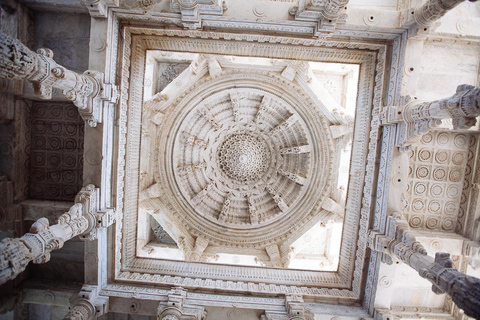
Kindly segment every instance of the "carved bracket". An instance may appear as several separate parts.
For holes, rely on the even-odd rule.
[[[178,287],[173,287],[168,296],[168,301],[165,303],[160,303],[157,314],[157,320],[205,320],[207,316],[207,312],[203,308],[205,307],[190,305],[187,302],[187,292],[184,288]]]
[[[345,24],[347,16],[345,13],[349,0],[327,0],[323,1],[313,0],[300,1],[300,2],[298,7],[294,7],[290,10],[290,14],[294,16],[297,21],[310,21],[317,22],[314,32],[314,37],[322,37],[331,36],[335,31],[337,24]]]

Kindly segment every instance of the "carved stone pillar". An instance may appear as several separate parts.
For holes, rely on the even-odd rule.
[[[90,126],[95,127],[97,123],[102,122],[102,105],[104,101],[115,101],[117,98],[117,91],[115,86],[103,82],[103,74],[99,72],[87,70],[84,74],[78,74],[65,68],[58,64],[53,59],[53,52],[49,49],[39,49],[36,54],[18,40],[0,32],[0,77],[10,79],[24,79],[32,82],[35,94],[42,99],[50,99],[52,96],[52,89],[57,88],[63,90],[63,94],[75,104],[79,108],[79,112],[82,117]]]
[[[453,264],[448,253],[436,253],[435,259],[429,256],[423,247],[408,230],[408,224],[400,215],[396,214],[387,218],[386,234],[382,234],[372,231],[369,232],[369,245],[371,249],[383,254],[382,260],[390,264],[394,258],[402,261],[417,271],[420,276],[428,280],[433,284],[432,289],[436,294],[446,293],[450,295],[453,301],[459,308],[463,309],[466,315],[476,318],[480,317],[480,279],[465,275],[453,268]]]
[[[407,147],[417,140],[431,128],[439,126],[442,119],[447,119],[451,117],[454,129],[467,129],[476,124],[476,119],[480,114],[480,89],[473,86],[464,84],[457,87],[456,94],[450,97],[430,102],[426,102],[415,100],[411,100],[404,107],[394,106],[386,106],[381,116],[382,125],[397,124],[397,128],[396,145],[403,148]]]
[[[99,190],[92,185],[88,185],[81,190],[75,199],[75,203],[68,212],[62,215],[58,220],[58,224],[50,226],[47,218],[41,218],[32,225],[30,232],[19,238],[12,239],[7,237],[0,242],[0,284],[15,278],[20,273],[24,271],[29,262],[40,263],[45,263],[49,261],[50,257],[50,252],[63,247],[64,242],[78,235],[91,239],[95,238],[97,227],[107,227],[113,223],[113,210],[108,210],[104,212],[99,211],[97,199]]]
[[[73,306],[63,320],[87,320],[103,315],[108,312],[109,302],[109,298],[105,296],[99,296],[98,291],[98,287],[94,286],[89,286],[85,285],[80,292]]]
[[[427,2],[417,8],[414,12],[414,17],[415,21],[419,27],[425,28],[430,26],[434,22],[438,19],[445,15],[448,11],[452,9],[466,0],[428,0]],[[474,2],[478,0],[468,0],[471,2]]]

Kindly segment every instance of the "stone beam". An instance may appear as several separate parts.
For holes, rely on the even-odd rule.
[[[85,239],[94,239],[98,228],[103,227],[107,227],[113,223],[113,210],[111,209],[103,212],[98,209],[98,198],[99,190],[92,185],[88,185],[79,192],[75,199],[75,203],[68,212],[62,215],[58,220],[58,224],[50,226],[47,218],[41,218],[32,225],[30,232],[19,238],[5,238],[0,243],[0,285],[15,278],[19,273],[23,272],[30,261],[38,264],[48,262],[50,258],[50,251],[62,248],[65,242],[78,235]]]
[[[407,150],[410,145],[420,139],[422,135],[426,133],[431,129],[440,125],[442,119],[452,119],[454,129],[468,129],[476,124],[476,117],[480,116],[480,89],[470,85],[463,84],[458,86],[455,94],[450,97],[430,102],[411,100],[404,106],[389,106],[385,107],[381,115],[381,125],[397,124],[397,129],[395,145]]]
[[[104,75],[100,72],[88,70],[82,75],[67,69],[53,61],[53,52],[49,49],[39,49],[36,54],[18,40],[0,32],[0,77],[10,79],[27,80],[32,82],[35,94],[42,99],[51,99],[53,87],[63,90],[63,94],[79,108],[79,112],[82,117],[91,127],[95,127],[97,123],[102,122],[102,107],[104,101],[116,102],[117,96],[117,91],[116,86],[103,82]]]
[[[428,280],[433,284],[432,289],[436,294],[447,293],[452,297],[452,301],[460,308],[464,310],[465,314],[471,317],[480,318],[480,279],[463,274],[455,269],[448,253],[436,253],[435,259],[427,255],[426,251],[423,247],[408,230],[408,223],[399,214],[395,214],[387,218],[386,232],[383,234],[373,231],[369,231],[369,248],[382,254],[382,260],[388,263],[392,263],[394,259],[402,261],[418,272],[421,277]]]

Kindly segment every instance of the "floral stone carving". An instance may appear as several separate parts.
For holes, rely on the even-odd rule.
[[[156,153],[158,171],[155,176],[159,190],[150,200],[161,201],[162,205],[170,208],[166,214],[171,222],[181,222],[193,238],[204,237],[210,245],[225,246],[235,246],[240,242],[244,248],[264,248],[273,242],[278,244],[285,243],[285,238],[293,239],[308,228],[308,223],[318,220],[324,195],[329,193],[332,165],[333,144],[327,122],[307,95],[298,87],[287,91],[281,87],[287,81],[266,73],[223,71],[221,75],[198,82],[196,86],[169,106],[161,107],[163,116],[156,143],[159,147]],[[271,87],[267,91],[258,78],[271,83]],[[293,219],[298,222],[290,225],[284,221]],[[149,104],[149,110],[161,109]],[[313,201],[301,201],[306,197],[311,197]],[[300,92],[296,96],[289,92]],[[244,84],[238,88],[239,81]]]

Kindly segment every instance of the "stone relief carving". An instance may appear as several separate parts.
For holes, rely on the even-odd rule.
[[[264,56],[297,57],[298,53],[294,49],[298,44],[302,44],[302,59],[331,59],[334,55],[346,63],[361,63],[359,100],[366,105],[373,105],[373,109],[366,108],[358,111],[356,121],[356,137],[360,137],[353,145],[353,151],[368,148],[369,152],[367,158],[354,163],[354,171],[360,168],[367,171],[367,176],[373,175],[375,168],[375,159],[378,134],[378,120],[374,119],[370,124],[370,115],[379,111],[380,106],[382,81],[372,82],[368,75],[376,70],[377,77],[383,78],[386,52],[383,45],[326,43],[322,41],[300,40],[288,37],[283,41],[285,45],[281,50],[274,45],[279,41],[276,37],[251,35],[226,35],[228,39],[259,41],[265,42],[262,47],[250,46],[248,42],[241,42],[241,49],[234,42],[230,41],[231,54],[235,54],[234,50],[245,50],[247,46],[253,55]],[[122,247],[130,247],[131,237],[132,216],[118,217],[124,221],[117,229],[117,233],[116,278],[136,282],[150,282],[169,284],[181,284],[187,287],[193,285],[211,289],[223,287],[239,292],[246,290],[253,292],[303,292],[309,295],[323,295],[342,297],[356,296],[361,291],[362,264],[340,266],[338,275],[332,274],[318,273],[310,279],[305,272],[295,275],[290,271],[279,270],[278,276],[275,272],[270,276],[285,279],[294,279],[306,284],[305,288],[272,284],[269,279],[267,284],[262,286],[255,283],[233,280],[229,274],[234,271],[230,267],[226,274],[212,279],[211,274],[225,274],[212,265],[208,266],[210,276],[197,268],[204,264],[191,264],[199,275],[198,277],[174,277],[148,273],[140,275],[122,269],[122,262],[120,258]],[[144,33],[144,28],[126,28],[124,54],[125,59],[122,64],[122,82],[132,89],[129,97],[122,97],[120,111],[119,162],[118,181],[118,207],[120,211],[127,207],[133,209],[135,205],[126,201],[122,195],[125,190],[133,191],[135,178],[129,173],[132,167],[130,160],[131,150],[136,145],[135,130],[131,131],[135,124],[129,123],[127,138],[127,125],[122,124],[127,117],[137,118],[141,103],[140,87],[134,79],[142,76],[141,67],[147,41],[140,40],[137,46],[129,48],[133,35],[129,32]],[[195,48],[204,41],[195,37],[209,36],[217,36],[221,39],[225,39],[225,35],[219,33],[205,33],[200,31],[194,35],[188,31],[156,30],[148,30],[148,45],[164,49],[164,44],[168,44],[169,50],[187,50]],[[347,203],[347,207],[353,208],[361,203],[362,193],[365,197],[360,217],[347,220],[347,228],[360,226],[360,243],[365,241],[371,202],[373,178],[364,180],[359,176],[351,180],[348,192],[351,195],[359,193],[358,202]],[[369,48],[376,52],[372,54],[357,50],[345,50],[344,55],[330,54],[317,49],[323,43],[329,47]],[[154,268],[161,273],[167,268],[174,271],[184,267],[180,263],[161,261],[152,261],[147,263],[149,268]],[[321,283],[347,283],[353,279],[352,291],[346,290],[337,291],[309,286]],[[365,257],[365,246],[358,250],[354,259],[360,261]],[[352,238],[345,240],[345,252],[350,252],[350,242],[358,242]],[[368,87],[376,93],[373,98],[363,89]],[[156,36],[162,37],[168,35],[165,42],[157,41]],[[254,269],[251,273],[256,280],[260,276]],[[373,141],[368,146],[360,141]],[[126,257],[130,257],[131,251],[125,250]],[[119,14],[118,17],[126,18],[130,15]],[[186,36],[187,41],[174,38]],[[212,48],[216,46],[215,42],[209,42]],[[133,68],[133,73],[128,72],[131,64]],[[289,83],[280,81],[284,87]],[[204,279],[200,279],[200,274],[205,275]],[[124,144],[128,139],[129,143],[128,147]],[[239,268],[238,271],[243,270],[251,268]],[[305,152],[300,148],[296,152]],[[166,117],[162,116],[162,124]],[[223,77],[225,70],[219,77]],[[191,95],[187,91],[186,96]],[[296,92],[294,88],[291,92]]]
[[[90,126],[95,127],[98,122],[101,122],[102,116],[103,102],[108,101],[115,102],[117,98],[117,91],[114,85],[104,83],[102,73],[90,70],[81,75],[71,71],[57,64],[53,59],[53,52],[49,49],[40,49],[35,53],[29,49],[18,40],[1,33],[0,36],[0,77],[10,79],[25,79],[31,81],[34,87],[35,94],[42,99],[51,99],[53,87],[63,90],[64,95],[78,107],[80,115]]]
[[[438,131],[431,131],[422,136],[420,143],[413,145],[409,153],[409,181],[407,187],[407,207],[409,224],[413,228],[424,228],[449,232],[455,232],[461,204],[463,204],[462,196],[465,171],[470,165],[467,159],[470,135]]]
[[[32,109],[31,140],[30,150],[31,154],[29,173],[29,197],[35,199],[66,201],[72,201],[82,187],[83,161],[83,149],[84,123],[79,116],[76,108],[71,103],[50,103],[34,102]]]

